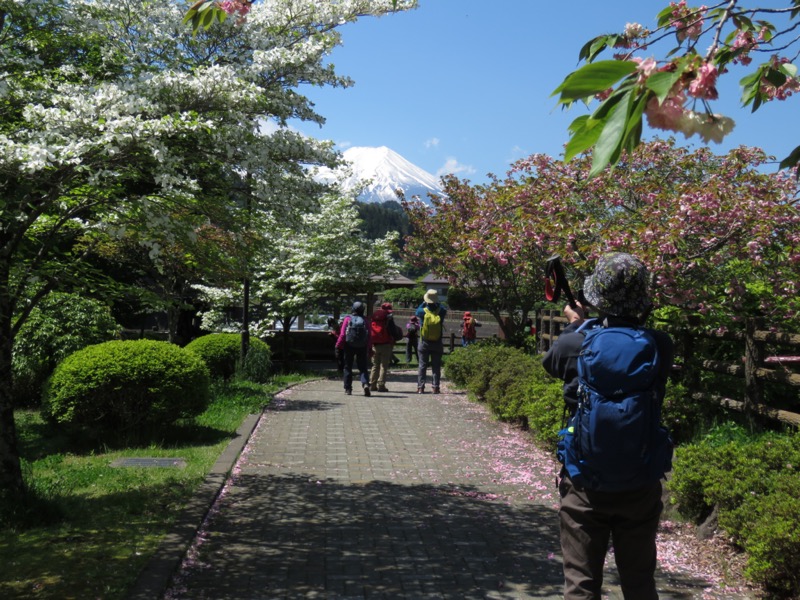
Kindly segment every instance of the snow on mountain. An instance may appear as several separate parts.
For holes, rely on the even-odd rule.
[[[370,181],[358,198],[359,201],[379,203],[398,200],[395,190],[402,189],[407,200],[416,195],[424,201],[428,201],[428,193],[442,194],[442,190],[436,177],[413,164],[386,146],[379,147],[351,147],[343,152],[343,157],[351,166],[352,174],[343,181],[342,186],[346,192],[358,186],[360,182]],[[336,174],[326,169],[321,169],[317,177],[330,182],[336,178]]]

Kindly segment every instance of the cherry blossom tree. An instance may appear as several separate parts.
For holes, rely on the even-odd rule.
[[[544,301],[543,271],[548,249],[531,242],[524,196],[510,193],[513,189],[496,180],[486,186],[474,186],[453,176],[448,176],[443,179],[443,196],[431,196],[430,206],[417,199],[403,200],[403,205],[409,217],[413,233],[407,240],[405,248],[406,258],[413,264],[427,267],[438,276],[447,278],[451,285],[469,291],[470,296],[496,319],[505,337],[515,343],[521,343],[526,332],[523,325],[536,304]]]
[[[784,7],[747,7],[739,0],[725,0],[711,6],[689,7],[685,0],[669,4],[658,16],[656,29],[651,30],[637,23],[628,23],[621,33],[598,36],[585,44],[578,55],[586,64],[567,76],[554,93],[565,108],[579,101],[589,103],[596,100],[600,103],[591,114],[579,116],[572,122],[565,157],[567,161],[592,147],[594,159],[591,174],[595,175],[608,165],[615,165],[623,154],[640,144],[644,121],[653,128],[682,133],[687,137],[698,136],[706,143],[721,141],[734,127],[733,119],[713,111],[712,102],[718,98],[717,78],[745,69],[745,76],[741,80],[742,104],[755,110],[772,101],[786,100],[800,89],[797,68],[793,62],[799,49],[795,20],[800,10],[799,0],[786,0]],[[780,162],[782,168],[795,166],[800,160],[799,146]],[[650,54],[654,47],[665,47],[664,59],[658,60]],[[609,60],[597,60],[607,50],[614,53]],[[757,67],[753,62],[759,55],[764,60]],[[670,48],[670,40],[678,45]]]
[[[670,140],[644,143],[622,157],[616,169],[591,177],[592,157],[585,154],[567,162],[536,154],[517,162],[504,180],[474,187],[453,177],[444,181],[447,197],[433,198],[430,206],[418,201],[404,202],[414,230],[405,247],[411,261],[424,264],[459,287],[478,291],[481,303],[502,323],[504,314],[523,316],[538,301],[543,301],[545,260],[554,253],[562,256],[576,293],[602,253],[613,251],[630,252],[640,257],[651,270],[653,299],[661,314],[701,315],[706,325],[724,327],[747,316],[765,316],[774,321],[795,322],[800,314],[800,214],[798,210],[798,184],[793,172],[765,173],[759,170],[767,158],[761,150],[741,147],[719,157],[705,147],[692,152]],[[513,338],[520,325],[515,319],[504,333]]]
[[[506,183],[527,217],[521,219],[531,244],[561,255],[570,267],[578,289],[600,255],[610,251],[625,251],[639,256],[651,270],[656,307],[672,307],[682,313],[703,314],[707,324],[723,326],[746,316],[766,315],[774,320],[797,319],[800,309],[797,299],[800,288],[800,215],[797,202],[798,184],[793,172],[765,173],[758,169],[768,158],[759,150],[741,147],[719,157],[704,148],[691,152],[671,140],[645,143],[623,155],[616,169],[590,177],[593,168],[591,156],[581,156],[567,163],[538,154],[516,163]]]

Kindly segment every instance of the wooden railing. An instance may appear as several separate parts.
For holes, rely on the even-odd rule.
[[[742,398],[730,398],[718,395],[695,392],[691,396],[699,401],[712,401],[729,408],[751,414],[757,414],[789,424],[800,427],[800,414],[767,406],[764,400],[764,383],[769,382],[778,384],[790,394],[794,394],[795,405],[800,406],[800,362],[800,334],[783,333],[766,329],[762,323],[754,319],[748,319],[741,331],[719,331],[703,330],[696,324],[688,323],[673,335],[680,351],[681,366],[674,368],[688,389],[697,391],[700,372],[704,371],[729,375],[743,380]],[[549,348],[567,324],[567,320],[556,311],[543,311],[537,318],[539,349],[543,352]],[[702,356],[700,347],[703,340],[723,340],[739,344],[741,360],[737,362],[726,362]],[[767,356],[767,348],[780,350],[779,355]]]

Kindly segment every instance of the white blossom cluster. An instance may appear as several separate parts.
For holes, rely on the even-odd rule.
[[[292,118],[322,122],[323,118],[297,89],[301,84],[347,86],[353,82],[326,63],[326,58],[342,40],[337,27],[360,18],[415,7],[416,0],[343,0],[264,0],[256,3],[243,25],[229,19],[195,35],[183,21],[187,5],[182,1],[113,0],[14,0],[0,5],[6,16],[0,29],[0,102],[9,109],[0,117],[0,245],[13,272],[27,273],[18,280],[40,281],[37,271],[48,259],[48,241],[70,232],[69,239],[82,240],[78,257],[101,239],[134,241],[160,274],[175,274],[177,257],[192,255],[204,229],[212,228],[240,254],[216,258],[238,283],[243,269],[250,269],[258,296],[276,316],[296,310],[342,285],[361,286],[374,274],[392,273],[392,239],[369,242],[341,225],[357,221],[352,199],[323,194],[323,186],[311,178],[309,167],[339,163],[331,143],[310,139],[283,126]],[[13,253],[23,239],[41,250],[25,256]],[[235,301],[235,289],[230,289],[210,303]],[[34,26],[46,20],[52,24],[45,35]],[[265,121],[279,126],[264,129]]]

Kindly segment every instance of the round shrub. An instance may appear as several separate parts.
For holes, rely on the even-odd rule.
[[[59,364],[50,379],[43,403],[43,414],[50,421],[70,428],[94,430],[99,434],[124,431],[141,432],[151,427],[169,424],[180,418],[192,417],[204,411],[209,403],[209,370],[198,356],[170,343],[147,340],[131,341],[113,341],[87,347],[71,355]]]
[[[241,354],[241,335],[233,333],[213,333],[195,339],[185,346],[185,349],[194,353],[202,359],[207,366],[213,379],[229,380],[236,372],[237,364]]]
[[[205,362],[213,379],[220,379],[227,381],[236,374],[239,369],[241,350],[241,334],[233,333],[214,333],[197,338],[185,346],[185,349],[195,353]],[[243,371],[245,378],[262,383],[267,380],[271,367],[271,352],[269,346],[260,339],[251,337],[249,349]]]
[[[15,338],[13,349],[14,403],[18,406],[40,405],[44,384],[59,362],[74,352],[90,345],[112,340],[118,337],[120,328],[112,316],[109,307],[99,301],[76,294],[53,292],[42,300],[31,312]]]

